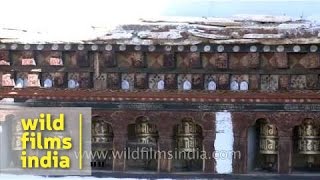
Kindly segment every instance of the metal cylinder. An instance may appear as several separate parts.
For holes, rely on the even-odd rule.
[[[200,126],[193,122],[194,121],[190,118],[184,118],[181,123],[177,125],[176,131],[176,148],[180,151],[188,152],[192,152],[196,151],[201,150],[202,146],[202,131]]]
[[[266,123],[262,123],[260,126],[260,153],[263,154],[277,154],[278,152],[278,133],[277,129],[275,125]]]
[[[135,126],[135,134],[137,143],[140,144],[156,145],[158,136],[158,132],[156,126],[156,125],[149,123],[149,121],[148,117],[142,116],[141,116],[137,118]]]
[[[20,139],[23,133],[22,125],[20,120],[12,120],[13,124],[12,122],[12,133],[13,131],[12,137],[13,135],[12,142],[12,150],[13,150],[17,151],[22,150],[22,144]]]
[[[315,125],[313,120],[308,118],[299,126],[298,131],[298,152],[301,154],[311,155],[320,154],[320,144],[319,127]]]
[[[99,144],[112,143],[113,141],[113,131],[111,125],[103,120],[104,119],[94,119],[92,123],[92,143],[95,144]]]

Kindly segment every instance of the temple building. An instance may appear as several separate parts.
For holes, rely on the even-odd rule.
[[[117,158],[93,158],[91,165],[94,170],[107,172],[204,173],[218,174],[222,173],[247,174],[254,173],[293,174],[299,172],[320,172],[320,45],[320,27],[309,21],[282,16],[239,16],[235,18],[182,18],[142,19],[138,22],[123,24],[114,28],[94,27],[87,38],[68,40],[47,38],[43,35],[29,37],[28,32],[3,28],[0,32],[0,126],[9,126],[12,114],[9,109],[19,106],[38,107],[92,107],[92,150],[96,152],[108,152],[139,149],[144,148],[152,151],[144,152],[156,158],[131,159],[129,150],[127,157]],[[19,151],[18,144],[1,136],[1,149],[8,151]],[[190,158],[157,154],[157,151],[182,153],[194,155]],[[20,130],[11,125],[12,132],[5,132],[11,137],[18,136]],[[10,167],[10,159],[1,162],[1,167]],[[202,152],[206,152],[206,158],[196,156]]]

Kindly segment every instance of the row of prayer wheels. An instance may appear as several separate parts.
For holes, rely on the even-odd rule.
[[[181,123],[176,126],[175,132],[176,148],[182,151],[193,151],[196,149],[201,149],[202,133],[201,127],[197,124],[190,118],[184,118]],[[137,117],[137,120],[135,126],[135,130],[136,142],[142,144],[156,144],[158,137],[158,133],[157,129],[155,125],[150,123],[148,118],[144,116]],[[106,122],[102,119],[94,119],[92,123],[92,144],[101,144],[112,143],[114,137],[112,128],[110,124]],[[21,150],[21,143],[19,139],[23,132],[20,121],[17,121],[13,128],[13,136],[18,138],[14,138],[12,150]]]
[[[314,121],[309,118],[304,120],[302,124],[298,128],[298,150],[297,148],[299,154],[306,155],[308,166],[312,166],[314,162],[314,155],[320,154],[320,131],[319,126],[315,125]],[[266,159],[266,162],[271,168],[276,161],[276,156],[278,153],[278,131],[275,125],[264,122],[260,123],[260,150],[259,150],[261,154],[265,155]]]

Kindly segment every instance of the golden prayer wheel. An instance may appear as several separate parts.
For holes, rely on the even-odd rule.
[[[112,144],[114,135],[113,134],[112,126],[103,119],[93,119],[92,124],[92,141],[92,148],[93,154],[101,154],[93,158],[91,164],[92,168],[105,168],[107,164],[107,160],[110,160],[109,157],[104,156],[112,154],[107,152],[112,151]],[[100,155],[105,154],[102,156]]]
[[[278,132],[276,126],[272,124],[265,123],[261,123],[260,128],[260,145],[259,150],[261,154],[265,155],[266,160],[265,158],[266,163],[269,167],[269,168],[273,167],[273,166],[276,161],[276,156],[278,153]]]
[[[106,143],[112,143],[113,141],[113,131],[111,125],[103,120],[93,120],[92,125],[92,143],[99,143],[97,144]]]
[[[137,118],[135,126],[135,134],[137,143],[140,144],[156,145],[158,136],[158,132],[156,126],[156,125],[149,123],[149,121],[148,117],[142,116],[141,116]]]
[[[312,166],[314,163],[314,155],[320,154],[320,136],[319,127],[315,125],[313,120],[309,118],[307,119],[305,119],[303,123],[299,126],[298,131],[298,138],[299,136],[298,143],[298,152],[301,154],[307,155],[307,162],[309,166]]]
[[[20,120],[13,120],[12,129],[13,134],[12,143],[12,150],[18,151],[22,150],[22,144],[20,139],[23,133],[22,125]]]
[[[176,149],[177,147],[178,151],[189,152],[200,151],[202,147],[202,134],[201,127],[195,123],[193,121],[191,118],[184,118],[181,123],[177,125],[176,132]]]

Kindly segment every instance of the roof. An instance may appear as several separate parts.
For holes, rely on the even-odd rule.
[[[57,33],[53,32],[34,32],[27,30],[4,27],[0,28],[0,43],[19,43],[23,44],[46,43],[88,43],[142,45],[189,45],[205,43],[222,44],[249,44],[253,43],[270,44],[313,44],[320,43],[320,26],[310,21],[300,19],[296,19],[286,16],[250,15],[237,15],[230,18],[201,17],[165,17],[142,19],[132,22],[115,26],[107,26],[101,27],[94,26],[73,30],[68,29],[68,32]]]

